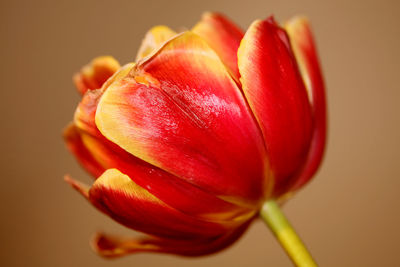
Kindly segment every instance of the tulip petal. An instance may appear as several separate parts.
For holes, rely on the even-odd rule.
[[[131,70],[134,66],[134,63],[129,63],[122,67],[116,72],[106,81],[105,81],[100,89],[95,89],[87,91],[84,95],[75,112],[74,117],[74,122],[77,127],[81,130],[91,134],[95,136],[100,134],[95,123],[95,115],[97,108],[98,103],[100,98],[109,85],[113,82],[121,79],[125,77]]]
[[[104,82],[116,72],[120,67],[120,65],[117,60],[110,56],[102,56],[94,59],[88,64],[82,68],[80,72],[74,75],[73,80],[79,92],[83,95],[86,91],[101,88]]]
[[[169,41],[156,53],[146,61],[138,64],[128,77],[111,85],[100,100],[96,115],[96,124],[104,136],[132,154],[209,192],[232,199],[236,197],[238,202],[244,203],[250,202],[253,208],[265,197],[268,179],[263,142],[256,124],[236,84],[227,73],[226,69],[217,56],[200,37],[188,31]]]
[[[66,182],[73,188],[81,194],[84,198],[88,199],[89,197],[89,193],[90,187],[87,185],[78,181],[77,181],[68,175],[65,175],[64,177],[64,181]]]
[[[86,188],[82,187],[80,183],[75,182],[71,179],[66,180],[84,196],[86,196],[90,202],[100,210],[118,222],[132,229],[144,232],[150,234],[170,238],[175,238],[186,239],[210,237],[220,235],[244,223],[242,221],[238,223],[233,221],[219,222],[212,222],[203,220],[183,213],[171,207],[150,193],[149,191],[133,182],[131,178],[116,169],[109,169],[102,174],[94,183],[86,195]]]
[[[164,43],[176,35],[178,34],[166,26],[159,25],[161,26],[156,26],[149,30],[145,36],[144,40],[142,42],[141,47],[140,47],[136,58],[136,62],[144,58],[160,48],[163,43]]]
[[[202,17],[201,21],[193,27],[192,31],[203,38],[219,56],[224,64],[230,69],[233,76],[239,81],[240,76],[237,63],[237,51],[244,34],[244,32],[235,24],[222,14],[207,12]]]
[[[94,120],[98,103],[104,91],[100,89],[92,90],[86,92],[78,106],[75,112],[74,117],[74,122],[77,127],[82,130],[93,135],[98,135],[99,133],[95,124]]]
[[[106,169],[111,168],[117,168],[123,171],[133,178],[133,181],[143,187],[147,188],[153,194],[178,210],[205,220],[221,222],[235,219],[239,222],[245,220],[255,212],[253,209],[238,206],[225,201],[196,187],[191,184],[140,159],[133,156],[114,144],[110,142],[103,137],[94,137],[81,131],[82,149],[88,154],[78,154],[77,157],[80,161],[82,165],[86,167],[94,165],[97,177]]]
[[[74,119],[74,123],[69,125],[64,131],[64,139],[69,150],[74,154],[78,161],[89,173],[95,177],[100,176],[108,167],[107,160],[110,156],[105,157],[101,145],[103,141],[110,143],[108,146],[111,149],[116,149],[121,150],[118,146],[112,145],[106,138],[104,138],[98,130],[95,124],[95,114],[99,100],[105,90],[110,83],[127,75],[134,64],[130,63],[122,67],[116,72],[105,82],[103,84],[101,89],[88,90],[84,95],[75,112]],[[116,155],[116,153],[111,153],[112,157]]]
[[[93,174],[97,177],[109,168],[117,168],[130,175],[133,181],[143,187],[148,188],[150,192],[162,200],[169,205],[180,211],[205,220],[220,222],[227,221],[235,219],[239,222],[248,219],[255,211],[246,207],[242,207],[232,204],[204,191],[181,179],[133,156],[103,137],[95,137],[84,132],[80,132],[79,138],[82,143],[80,147],[86,154],[81,153],[76,155],[81,164],[89,170],[93,166],[94,170]]]
[[[296,174],[301,168],[307,155],[309,147],[312,127],[312,114],[306,91],[297,66],[287,35],[284,30],[277,26],[273,18],[262,21],[255,21],[247,31],[238,51],[238,62],[244,93],[257,120],[263,133],[272,170],[275,175],[275,185],[274,192],[275,196],[281,194],[292,181]]]
[[[324,154],[326,139],[326,109],[325,88],[315,44],[310,26],[308,20],[303,17],[295,17],[286,24],[286,29],[290,38],[292,45],[303,79],[304,80],[309,93],[313,111],[314,119],[314,124],[313,135],[310,150],[305,165],[292,190],[296,190],[305,184],[315,173],[318,169]]]
[[[234,230],[221,235],[206,239],[182,240],[162,238],[152,237],[143,237],[134,239],[114,236],[98,232],[92,242],[92,247],[100,256],[112,258],[119,257],[129,254],[143,252],[152,252],[172,254],[176,254],[184,256],[201,256],[211,254],[219,251],[229,246],[237,240],[245,231],[250,223],[250,221]]]
[[[103,167],[95,158],[93,155],[85,145],[82,137],[82,133],[75,125],[71,123],[66,128],[63,134],[67,147],[70,151],[78,160],[81,165],[91,174],[96,177],[97,177],[103,173],[105,169]]]
[[[254,208],[242,207],[223,200],[189,183],[134,156],[110,141],[102,135],[95,124],[95,115],[99,99],[107,88],[106,85],[103,89],[88,91],[84,96],[75,113],[75,126],[70,125],[68,132],[65,136],[67,144],[80,163],[96,178],[102,174],[106,169],[112,168],[116,168],[133,177],[134,182],[147,189],[153,194],[168,204],[181,211],[210,221],[217,221],[232,220],[232,218],[239,218],[239,220],[244,220],[254,212]],[[107,83],[118,80],[125,75],[129,68],[122,67],[121,71],[108,80]]]

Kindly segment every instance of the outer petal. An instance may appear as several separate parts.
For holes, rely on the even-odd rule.
[[[86,91],[100,88],[106,80],[110,77],[120,68],[120,64],[113,57],[109,56],[101,56],[103,57],[98,57],[94,59],[87,65],[82,68],[80,72],[74,75],[73,80],[79,92],[83,95]]]
[[[100,176],[95,182],[87,193],[86,189],[72,179],[66,180],[76,189],[89,199],[92,204],[118,222],[130,228],[150,234],[168,238],[189,239],[202,239],[221,235],[237,227],[247,221],[240,221],[212,222],[203,220],[183,213],[171,207],[153,195],[147,190],[139,186],[135,183],[127,176],[115,169],[109,169]]]
[[[82,137],[82,133],[75,125],[71,123],[66,128],[63,133],[66,144],[68,148],[71,152],[79,161],[82,166],[91,174],[96,177],[102,174],[105,170],[102,165],[98,162],[90,151],[85,145]]]
[[[217,56],[199,36],[187,32],[166,43],[164,47],[146,61],[138,65],[131,77],[112,84],[102,97],[96,115],[96,124],[101,132],[110,140],[136,156],[208,191],[224,197],[240,199],[241,203],[248,201],[252,202],[252,206],[258,205],[265,196],[266,181],[264,148],[260,134],[243,99],[239,89],[227,73],[225,68]]]
[[[210,221],[228,221],[234,219],[241,220],[245,220],[255,212],[255,210],[244,207],[237,206],[220,199],[215,196],[204,191],[171,174],[164,171],[140,159],[133,156],[107,140],[103,137],[95,137],[81,132],[79,136],[83,139],[81,148],[86,154],[78,154],[77,156],[83,166],[87,167],[93,165],[96,167],[95,171],[100,175],[105,169],[112,168],[117,168],[123,171],[133,178],[134,182],[147,189],[152,193],[166,203],[183,212]]]
[[[67,126],[64,132],[64,139],[68,148],[75,156],[83,167],[91,174],[95,177],[97,177],[103,173],[109,166],[107,159],[112,155],[116,160],[115,156],[118,155],[118,150],[125,152],[115,145],[113,145],[105,138],[101,134],[98,130],[95,124],[95,115],[99,99],[110,83],[123,77],[126,76],[134,65],[132,63],[124,66],[110,77],[106,82],[104,82],[101,89],[89,90],[85,93],[81,101],[76,110],[74,117],[74,123]],[[109,142],[107,145],[111,151],[116,152],[106,156],[105,154],[100,152],[104,151],[100,145],[102,141]]]
[[[163,43],[164,43],[176,35],[178,34],[166,26],[159,25],[161,26],[156,26],[151,29],[147,32],[139,50],[136,58],[136,62],[144,58],[160,48]]]
[[[316,48],[309,23],[307,19],[303,17],[296,17],[289,21],[286,26],[299,67],[309,93],[314,115],[314,127],[310,150],[305,165],[301,174],[298,178],[292,190],[296,190],[306,183],[314,174],[317,170],[321,162],[324,153],[326,140],[326,104],[324,84]]]
[[[202,37],[217,53],[226,66],[230,69],[233,76],[238,80],[240,76],[237,63],[237,52],[241,41],[245,33],[235,24],[222,14],[208,12],[204,14],[200,22],[193,27],[192,31]]]
[[[78,106],[75,112],[74,117],[74,122],[77,127],[81,130],[94,135],[99,135],[100,133],[98,130],[94,120],[96,112],[97,107],[99,100],[103,94],[104,90],[97,89],[95,90],[91,90],[86,92]]]
[[[152,252],[178,254],[184,256],[200,256],[210,254],[221,250],[227,247],[236,241],[244,232],[250,223],[250,221],[232,231],[230,231],[222,235],[206,239],[195,240],[181,240],[150,237],[145,237],[133,239],[107,235],[102,233],[98,233],[92,242],[92,246],[95,251],[102,256],[107,257],[118,257],[133,253],[144,252]]]
[[[305,87],[302,80],[285,31],[278,27],[272,18],[262,21],[255,21],[250,27],[246,33],[238,52],[239,67],[244,93],[260,125],[266,144],[272,170],[275,174],[276,181],[274,194],[279,195],[284,192],[302,166],[307,155],[309,149],[312,126],[312,114]]]
[[[88,91],[83,98],[75,114],[75,125],[69,127],[65,135],[68,146],[81,164],[96,178],[102,174],[106,169],[113,168],[117,168],[132,177],[135,182],[141,186],[148,189],[153,194],[168,204],[183,212],[202,218],[215,221],[228,220],[239,217],[245,219],[254,212],[254,208],[241,207],[227,202],[173,175],[134,156],[108,140],[98,130],[94,122],[95,114],[100,97],[107,88],[102,88],[105,90],[98,90]],[[119,80],[118,74],[123,77],[123,71],[121,71],[106,83],[113,79],[115,81]]]
[[[84,95],[75,112],[74,117],[74,122],[78,129],[91,135],[96,136],[102,135],[97,128],[95,124],[95,115],[98,103],[100,98],[111,83],[115,81],[120,80],[126,76],[130,72],[134,65],[134,63],[129,63],[122,67],[116,72],[104,83],[100,89],[92,90],[87,91]]]

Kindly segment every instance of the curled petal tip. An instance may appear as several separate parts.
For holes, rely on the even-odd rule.
[[[110,56],[101,56],[94,59],[88,64],[83,67],[80,71],[73,76],[73,81],[79,92],[83,95],[86,91],[101,88],[104,82],[116,72],[120,68],[120,64],[117,60]]]
[[[210,19],[226,18],[222,13],[214,11],[207,11],[202,14],[201,19],[205,20]]]
[[[204,18],[216,15],[217,13],[218,12],[210,11],[207,11],[203,12],[201,17]]]
[[[125,255],[124,254],[122,248],[118,248],[117,242],[112,238],[107,236],[102,232],[98,232],[93,235],[93,236],[90,241],[90,245],[93,251],[99,255],[105,258],[114,258]]]
[[[297,15],[293,17],[288,20],[285,24],[286,26],[300,23],[303,24],[305,23],[308,24],[310,23],[308,17],[304,15]]]
[[[121,257],[130,254],[141,252],[156,252],[159,248],[158,246],[150,242],[146,242],[146,240],[159,240],[151,237],[144,237],[133,239],[129,239],[121,237],[109,235],[102,232],[98,232],[91,238],[90,245],[94,252],[103,257],[111,259]]]
[[[92,140],[93,138],[85,132],[80,130],[74,123],[70,123],[64,130],[63,135],[67,147],[73,155],[74,154],[79,163],[91,174],[95,177],[99,176],[104,172],[104,168],[99,161],[95,158],[90,150],[87,146],[87,140]],[[82,123],[82,125],[88,125]]]
[[[277,23],[275,19],[274,15],[272,15],[268,17],[267,18],[265,21],[271,24],[276,25],[277,25]]]
[[[88,199],[89,197],[89,191],[90,187],[87,185],[74,179],[69,175],[68,174],[64,176],[64,181],[66,182],[73,188],[77,191],[84,197]]]
[[[201,19],[192,29],[192,31],[202,37],[218,55],[226,66],[231,74],[238,83],[239,81],[239,73],[237,65],[237,50],[243,37],[244,33],[240,28],[228,18],[222,14],[214,12],[207,12],[202,15]]]
[[[146,34],[145,37],[142,42],[141,46],[136,57],[136,62],[137,62],[145,58],[150,55],[162,46],[163,42],[164,43],[178,34],[177,33],[169,28],[169,27],[162,25],[152,27]]]

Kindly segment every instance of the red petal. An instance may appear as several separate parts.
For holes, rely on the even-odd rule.
[[[217,56],[200,37],[188,32],[180,35],[170,41],[147,61],[137,66],[132,76],[111,85],[101,99],[96,115],[96,123],[102,133],[109,139],[134,155],[148,162],[180,177],[191,183],[217,195],[231,199],[235,198],[242,203],[251,201],[254,209],[266,195],[267,179],[264,149],[261,136],[238,88]]]
[[[183,240],[149,237],[145,237],[133,239],[107,235],[102,233],[98,233],[92,242],[93,249],[100,255],[106,257],[118,257],[133,253],[144,252],[152,252],[174,254],[185,256],[202,256],[217,252],[229,246],[237,240],[245,231],[248,227],[250,220],[249,222],[234,230],[222,235],[206,239],[195,240]]]
[[[285,31],[277,26],[272,18],[264,21],[256,21],[250,26],[243,39],[238,53],[239,67],[244,93],[258,121],[264,136],[271,166],[276,178],[274,194],[279,195],[286,190],[288,186],[301,168],[308,153],[312,128],[312,114],[306,91],[301,77]]]
[[[83,95],[86,91],[101,88],[104,82],[116,72],[120,67],[119,63],[113,57],[109,56],[101,56],[103,57],[98,57],[94,59],[88,64],[82,68],[80,72],[75,74],[73,78],[75,84],[79,92]]]
[[[192,238],[205,238],[223,234],[243,223],[250,219],[236,221],[214,222],[202,220],[198,218],[187,215],[171,207],[153,195],[147,190],[139,186],[135,183],[127,176],[115,169],[109,169],[98,178],[89,190],[88,199],[99,209],[120,223],[130,228],[150,234],[170,238],[179,238],[183,239]],[[68,182],[81,193],[86,191],[78,182],[72,182],[69,178]]]
[[[68,175],[65,175],[64,178],[65,182],[66,182],[72,187],[80,193],[84,198],[88,199],[89,197],[89,193],[90,187],[88,186],[87,185],[75,180]]]
[[[97,108],[98,103],[100,98],[107,89],[109,85],[115,81],[120,80],[126,76],[130,72],[134,65],[133,63],[129,63],[122,67],[109,78],[103,85],[101,89],[91,90],[87,91],[84,95],[75,112],[74,117],[74,122],[77,127],[81,130],[86,132],[94,136],[98,136],[101,135],[97,128],[95,124],[95,116]]]
[[[104,91],[100,89],[96,89],[98,90],[93,90],[87,91],[83,97],[76,110],[74,116],[74,122],[77,127],[82,130],[93,135],[99,135],[100,133],[97,128],[95,124],[95,117],[97,106],[101,96],[102,96]]]
[[[132,177],[137,184],[147,189],[153,194],[168,204],[183,212],[207,219],[212,220],[229,220],[234,217],[245,216],[254,210],[254,208],[241,207],[227,202],[218,198],[214,195],[210,194],[195,186],[130,154],[104,137],[97,128],[94,121],[96,111],[99,99],[106,88],[99,90],[88,91],[83,98],[75,114],[75,124],[72,138],[67,138],[68,145],[73,148],[72,151],[83,166],[92,174],[97,177],[103,173],[106,169],[113,168],[117,168]],[[122,74],[115,74],[119,77],[110,78],[107,83],[113,79],[117,81]]]
[[[296,58],[300,68],[303,79],[310,93],[314,119],[314,127],[310,150],[304,167],[301,174],[298,178],[295,184],[291,190],[295,190],[298,189],[308,181],[316,172],[321,162],[324,153],[326,140],[326,108],[325,89],[322,75],[316,48],[309,23],[306,18],[298,17],[293,19],[286,24],[286,28],[289,35]]]
[[[94,164],[98,163],[102,171],[108,168],[118,168],[128,174],[139,185],[146,188],[153,194],[168,204],[181,211],[194,216],[205,219],[215,221],[222,221],[229,220],[240,217],[244,219],[255,210],[235,205],[222,200],[211,194],[207,193],[179,178],[174,176],[131,155],[109,141],[87,135],[88,141],[84,142],[90,155],[95,155],[95,157],[82,159]]]
[[[74,124],[70,124],[64,131],[64,139],[68,148],[71,152],[78,160],[81,165],[91,174],[96,177],[102,174],[105,170],[101,164],[96,160],[92,154],[85,145],[82,138],[82,133]]]
[[[202,37],[220,57],[223,62],[231,71],[233,76],[238,80],[240,76],[237,63],[237,52],[241,41],[245,33],[235,24],[222,14],[214,13],[205,13],[200,22],[193,27],[192,31]]]
[[[95,177],[100,176],[109,166],[107,160],[110,156],[106,153],[102,153],[102,142],[106,142],[110,149],[117,149],[115,153],[110,154],[115,157],[118,151],[123,151],[117,146],[112,144],[105,138],[102,135],[95,124],[95,114],[99,100],[105,90],[110,83],[123,77],[128,74],[133,65],[134,64],[128,64],[124,66],[103,84],[103,88],[94,90],[88,90],[84,95],[75,112],[74,119],[74,124],[69,125],[64,132],[64,138],[70,151],[73,153],[81,165],[91,174]]]

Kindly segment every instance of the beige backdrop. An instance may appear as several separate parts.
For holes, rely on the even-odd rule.
[[[255,19],[274,14],[280,22],[298,13],[308,15],[313,24],[327,83],[329,108],[329,146],[322,169],[311,183],[286,205],[284,209],[322,266],[399,266],[400,215],[399,118],[400,113],[399,62],[400,35],[398,14],[400,10],[398,1],[294,1],[272,0],[218,1],[214,0],[192,1],[70,1],[0,1],[1,115],[1,180],[0,266],[37,266],[41,267],[90,266],[291,266],[289,261],[262,222],[255,222],[241,240],[223,252],[212,256],[196,259],[150,254],[139,254],[111,261],[96,256],[88,246],[89,237],[96,230],[102,229],[112,232],[133,234],[94,209],[62,181],[62,177],[66,172],[86,182],[91,180],[65,149],[61,136],[61,130],[71,119],[79,98],[71,82],[71,75],[93,57],[104,54],[112,54],[123,64],[133,59],[143,36],[152,25],[165,24],[173,28],[190,27],[199,19],[203,11],[212,10],[224,12],[245,28]]]

